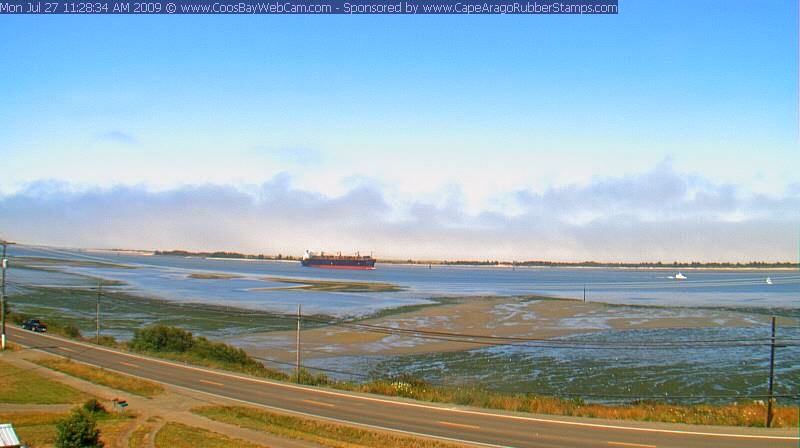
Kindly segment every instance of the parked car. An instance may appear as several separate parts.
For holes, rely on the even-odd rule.
[[[22,324],[22,328],[28,330],[36,332],[43,332],[41,333],[47,332],[47,325],[43,323],[38,319],[31,319],[26,321]]]

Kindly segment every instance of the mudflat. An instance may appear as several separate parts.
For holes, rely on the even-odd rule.
[[[608,330],[652,329],[716,327],[745,327],[768,324],[769,317],[729,310],[702,308],[621,306],[575,300],[522,297],[476,297],[451,300],[442,305],[424,308],[405,313],[360,321],[353,325],[337,325],[301,331],[302,352],[305,359],[323,358],[336,356],[401,355],[468,350],[486,345],[479,337],[541,338],[545,339]],[[294,359],[294,331],[259,333],[236,339],[236,343],[254,355],[289,361]],[[413,331],[451,333],[475,335],[474,340],[451,338],[444,334],[433,337],[414,335]],[[399,334],[385,329],[409,330],[408,334]],[[795,326],[798,319],[785,319]]]

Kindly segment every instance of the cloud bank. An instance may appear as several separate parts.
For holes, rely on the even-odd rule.
[[[289,176],[281,173],[263,184],[246,188],[212,184],[188,186],[155,192],[143,186],[124,185],[105,189],[80,189],[55,181],[37,181],[14,193],[0,197],[0,236],[27,243],[65,246],[205,250],[232,250],[253,253],[300,255],[305,248],[349,252],[371,252],[383,258],[489,259],[515,260],[682,261],[793,261],[797,257],[800,216],[800,184],[793,184],[782,196],[768,196],[740,191],[735,185],[712,183],[700,176],[677,173],[667,161],[648,172],[630,176],[607,178],[540,191],[520,190],[506,193],[505,200],[515,203],[514,212],[465,213],[457,193],[443,204],[417,197],[391,201],[379,185],[363,184],[335,197],[294,187]]]

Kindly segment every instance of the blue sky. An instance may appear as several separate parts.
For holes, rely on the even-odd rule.
[[[15,16],[0,16],[0,146],[5,175],[0,180],[0,235],[36,243],[91,246],[168,247],[298,253],[307,247],[331,250],[363,250],[395,257],[475,257],[582,259],[796,259],[800,192],[797,96],[797,5],[786,1],[636,1],[622,1],[618,16],[182,16]],[[121,222],[98,235],[95,222],[105,220],[98,203],[134,204],[147,223],[165,222],[142,233],[141,225]],[[282,216],[306,216],[295,208],[312,212],[326,228],[301,228]],[[217,210],[228,217],[225,223],[197,225],[197,216]],[[71,217],[57,233],[46,227],[62,209]],[[342,211],[368,216],[373,225],[364,226]],[[546,222],[535,237],[527,230]],[[218,193],[238,200],[219,202]]]

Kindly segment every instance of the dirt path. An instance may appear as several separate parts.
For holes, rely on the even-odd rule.
[[[4,403],[0,403],[0,412],[35,412],[60,413],[69,412],[76,405],[66,404],[26,404]]]

